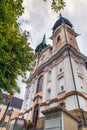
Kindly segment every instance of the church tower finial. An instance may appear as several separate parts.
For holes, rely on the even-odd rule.
[[[40,53],[41,51],[47,47],[46,40],[46,35],[44,34],[42,41],[39,45],[38,44],[35,50],[36,53]]]
[[[62,14],[60,13],[59,15],[59,19],[62,18]]]
[[[42,42],[45,46],[46,44],[46,35],[44,34]]]

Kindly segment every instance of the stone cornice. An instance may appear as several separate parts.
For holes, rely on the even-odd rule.
[[[73,95],[77,95],[84,98],[86,101],[87,99],[87,97],[86,97],[81,93],[77,91],[72,91],[68,93],[65,95],[65,99],[66,98]]]
[[[21,116],[25,114],[30,112],[31,110],[32,112],[32,106],[31,108],[26,110],[23,112],[19,113],[19,116]]]
[[[33,101],[35,101],[37,99],[42,99],[42,96],[38,95],[35,96]]]
[[[55,107],[53,107],[43,111],[42,112],[44,115],[49,114],[50,114],[63,111],[65,113],[71,117],[78,122],[78,119],[68,111],[65,109],[61,107],[57,106]]]
[[[52,62],[53,62],[59,58],[60,56],[64,54],[64,52],[69,51],[71,52],[76,56],[81,59],[85,61],[87,60],[87,57],[83,55],[83,54],[79,52],[73,47],[67,43],[68,44],[66,44],[58,50],[56,54],[55,54],[49,59],[47,59],[49,60],[39,66],[36,70],[29,78],[26,82],[26,83],[31,82],[32,79],[36,77],[35,76],[39,73],[46,67],[52,64]]]
[[[51,100],[47,102],[42,102],[40,105],[40,106],[49,105],[53,103],[58,102],[62,100],[64,100],[69,97],[73,95],[77,95],[83,97],[86,101],[87,99],[87,97],[86,97],[81,93],[77,91],[72,91],[64,94],[66,95],[59,99],[57,98]]]
[[[64,27],[67,29],[68,33],[69,32],[75,36],[76,38],[78,35],[80,34],[78,34],[74,31],[75,30],[67,26]]]
[[[52,40],[61,30],[65,28],[68,32],[72,33],[74,36],[78,36],[78,34],[74,31],[75,30],[64,23],[62,23],[54,32],[51,37]]]
[[[39,107],[44,106],[45,106],[49,105],[53,103],[59,102],[66,99],[67,98],[73,95],[77,95],[83,97],[86,101],[87,99],[82,93],[81,93],[77,91],[78,92],[74,91],[70,91],[72,92],[65,93],[65,96],[59,99],[57,98],[55,98],[47,102],[43,102],[39,104],[41,106]],[[31,108],[26,110],[23,112],[19,113],[19,116],[21,116],[25,114],[30,112],[33,108],[32,106]]]

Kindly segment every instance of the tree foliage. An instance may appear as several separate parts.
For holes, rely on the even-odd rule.
[[[51,7],[53,11],[54,9],[54,12],[57,12],[61,10],[62,9],[64,9],[65,5],[65,4],[64,0],[52,0]],[[43,0],[46,2],[48,0]]]
[[[16,80],[19,74],[20,75],[23,77],[25,76],[25,73],[26,71],[31,69],[31,61],[33,60],[34,56],[32,49],[27,41],[27,36],[26,32],[22,32],[18,23],[17,24],[17,20],[22,14],[24,9],[22,6],[22,4],[23,0],[0,0],[0,91],[4,90],[10,93],[20,92],[20,90],[17,84]]]

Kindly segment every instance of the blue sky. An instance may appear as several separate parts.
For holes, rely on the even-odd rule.
[[[47,42],[47,44],[52,44],[52,41],[48,38],[50,37],[52,32],[52,28],[57,19],[58,19],[59,13],[57,13],[57,14],[52,11],[50,7],[50,1],[52,0],[48,0],[48,2],[43,2],[43,0],[24,0],[23,7],[24,5],[25,9],[24,13],[20,18],[19,20],[21,28],[24,30],[29,31],[29,41],[31,44],[31,45],[35,50],[35,48],[42,40],[44,34],[46,34]],[[65,0],[66,4],[66,6],[64,10],[61,10],[62,15],[70,21],[73,25],[74,30],[79,34],[81,34],[77,37],[77,41],[80,49],[83,54],[87,56],[87,22],[87,0]],[[25,90],[26,85],[21,82],[21,78],[19,78],[18,81],[18,85],[20,86],[21,90],[21,94],[19,95],[15,95],[21,98],[25,97],[24,96]]]

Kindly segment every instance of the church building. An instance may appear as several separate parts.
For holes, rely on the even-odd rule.
[[[78,130],[79,127],[78,122],[83,125],[87,126],[87,57],[81,53],[78,45],[77,42],[76,38],[78,35],[74,30],[71,22],[60,14],[59,18],[58,19],[55,23],[52,29],[53,30],[51,38],[53,44],[52,46],[47,44],[45,34],[42,41],[36,48],[35,51],[35,58],[33,62],[33,69],[29,77],[26,82],[27,86],[26,85],[26,90],[22,108],[20,115],[24,117],[24,119],[33,121],[35,127],[39,127],[41,124],[43,128],[43,130]],[[69,124],[65,126],[66,122],[66,121],[71,122],[72,122],[71,126],[68,128]],[[73,128],[70,127],[72,126]]]

